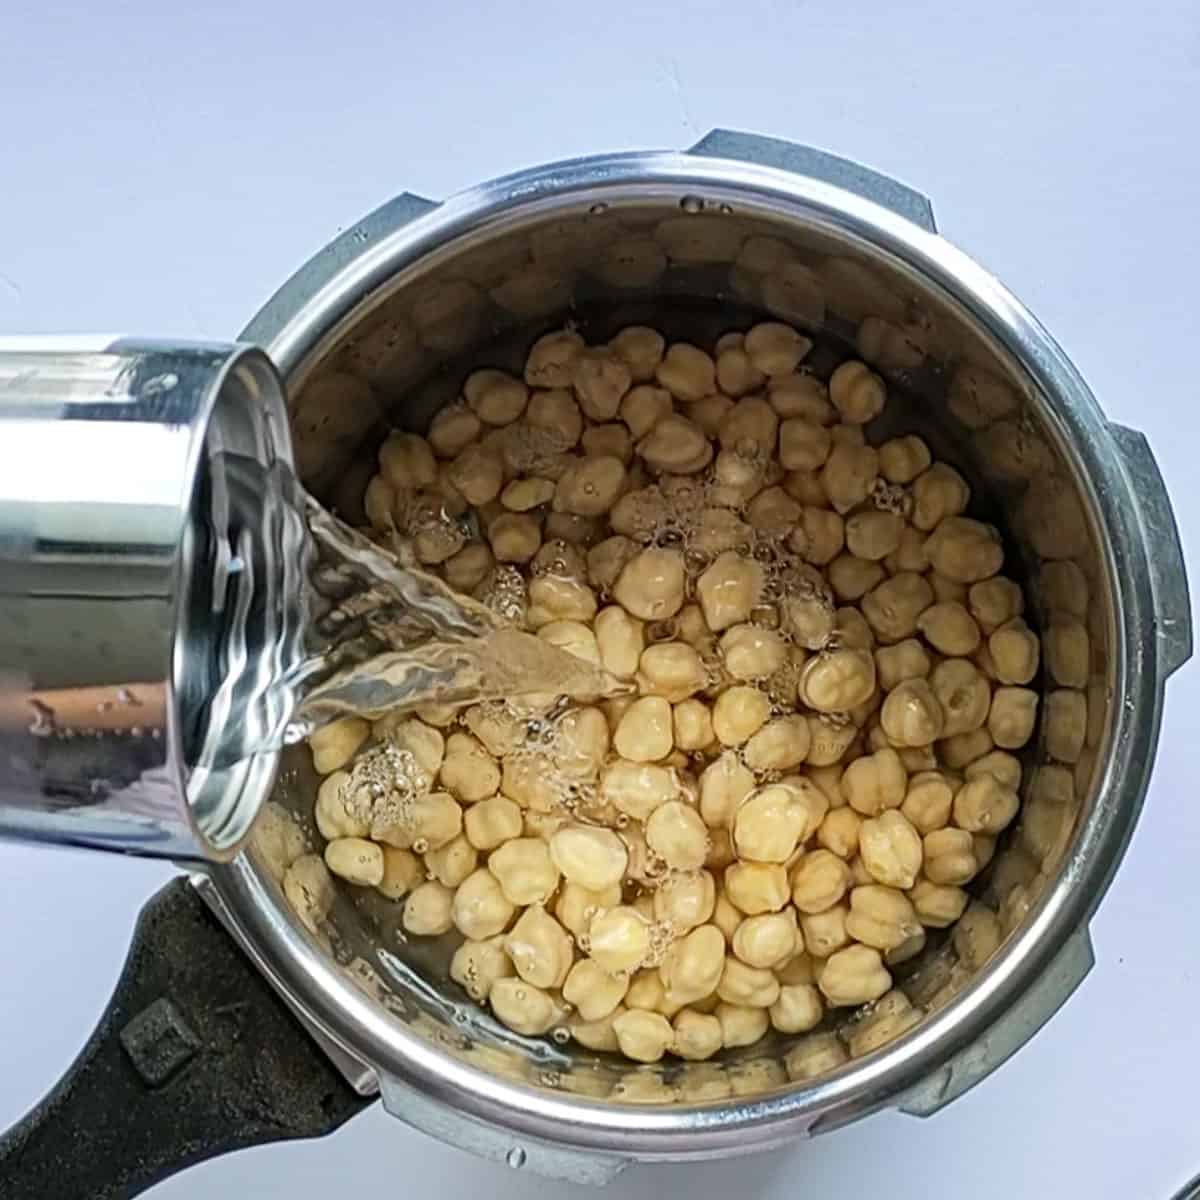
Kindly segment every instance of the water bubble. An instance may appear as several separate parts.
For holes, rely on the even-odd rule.
[[[703,198],[690,194],[683,197],[679,203],[681,209],[686,213],[693,215],[702,212],[705,206]]]
[[[723,215],[731,215],[734,210],[730,204],[722,202],[718,206],[718,212]]]
[[[570,1039],[570,1033],[567,1028],[560,1026],[554,1028],[551,1032],[551,1036],[554,1041],[561,1045],[568,1043]]]
[[[506,1156],[506,1162],[508,1166],[514,1169],[519,1169],[525,1165],[527,1158],[526,1151],[520,1147],[513,1147],[508,1152]]]
[[[609,205],[604,202],[596,202],[590,206],[588,211],[592,215],[602,215],[608,211]]]

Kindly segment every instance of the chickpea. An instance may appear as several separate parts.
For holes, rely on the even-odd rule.
[[[910,524],[905,523],[902,528],[899,541],[894,551],[883,560],[886,568],[892,575],[903,572],[924,573],[928,568],[928,561],[925,551],[926,536]]]
[[[308,738],[314,769],[318,774],[325,775],[338,771],[350,761],[370,735],[371,729],[366,721],[358,717],[346,717],[333,721],[314,731]]]
[[[991,527],[965,517],[947,516],[936,527],[926,542],[926,552],[933,569],[956,583],[971,584],[988,578],[999,571],[1003,563],[1003,552],[998,533]]]
[[[699,783],[699,809],[706,825],[711,829],[728,828],[732,827],[734,815],[741,803],[748,797],[755,787],[754,776],[742,763],[739,757],[732,751],[726,751],[710,764],[701,775]]]
[[[921,836],[899,810],[888,810],[878,817],[865,820],[860,828],[860,853],[864,866],[872,879],[887,886],[906,889],[914,885],[922,866],[923,848]]]
[[[657,382],[679,400],[685,402],[695,402],[716,390],[716,367],[711,357],[696,347],[687,343],[679,342],[671,345],[654,372]]]
[[[991,737],[986,728],[980,728],[969,733],[959,734],[940,742],[938,748],[943,765],[957,772],[993,750],[993,744]]]
[[[677,797],[680,793],[679,783],[672,769],[656,765],[617,760],[605,767],[601,777],[601,794],[604,800],[634,820],[644,821],[659,806]]]
[[[923,927],[918,924],[913,935],[908,938],[894,949],[884,953],[884,961],[889,967],[899,965],[909,961],[917,956],[925,949],[927,938]]]
[[[903,803],[906,787],[906,772],[896,751],[888,746],[855,760],[847,766],[841,778],[840,788],[846,802],[857,812],[865,816],[876,816],[889,809],[897,808]]]
[[[847,805],[829,811],[823,819],[817,833],[817,841],[821,847],[835,854],[842,859],[848,861],[858,852],[859,832],[862,819],[856,811]]]
[[[544,989],[561,988],[573,963],[574,944],[566,930],[539,905],[533,905],[524,911],[504,940],[504,948],[519,975],[525,982]]]
[[[875,663],[871,654],[863,650],[837,649],[823,651],[807,662],[801,673],[798,691],[800,701],[818,712],[829,713],[846,711],[866,702],[875,691],[876,681]]]
[[[1001,626],[1022,614],[1024,607],[1024,598],[1019,586],[1007,578],[996,576],[971,585],[968,594],[968,602],[971,613],[985,635],[989,636]]]
[[[427,852],[424,857],[425,865],[434,878],[449,888],[456,888],[475,870],[478,860],[477,851],[464,836],[460,835],[442,847]]]
[[[478,1004],[487,1001],[493,986],[498,980],[512,977],[515,971],[501,944],[496,941],[488,940],[469,940],[462,943],[453,956],[449,969],[450,977],[462,987]]]
[[[929,746],[942,734],[944,720],[941,705],[927,680],[917,678],[904,681],[889,692],[881,710],[881,723],[888,740],[895,746]]]
[[[886,402],[886,389],[882,378],[861,362],[852,360],[842,364],[834,371],[829,384],[830,398],[844,421],[857,425],[865,424],[879,415]]]
[[[650,621],[663,620],[675,615],[683,604],[684,594],[684,569],[682,557],[677,551],[653,548],[640,551],[623,567],[613,589],[614,598],[633,616]]]
[[[373,529],[383,532],[387,532],[395,528],[396,521],[394,516],[397,500],[396,490],[379,474],[371,478],[364,493],[363,502],[364,513]]]
[[[493,1012],[502,1023],[514,1031],[525,1036],[539,1036],[545,1034],[562,1019],[563,1014],[552,996],[543,990],[515,977],[506,977],[494,981],[489,996],[489,1001]]]
[[[782,422],[779,431],[779,461],[785,470],[819,471],[826,461],[833,445],[829,431],[825,426],[803,418],[791,418]]]
[[[815,959],[823,959],[848,944],[849,938],[845,928],[845,921],[849,911],[848,905],[843,901],[821,912],[809,914],[801,912],[799,919],[807,951]]]
[[[497,935],[507,929],[516,911],[516,906],[507,899],[496,877],[490,870],[483,868],[474,871],[457,886],[451,901],[451,919],[455,928],[468,939],[483,940]]]
[[[379,819],[374,822],[371,834],[373,839],[401,849],[408,849],[423,841],[428,849],[439,849],[455,839],[462,831],[462,810],[452,796],[442,791],[417,797],[410,803],[406,819],[397,825],[384,825]]]
[[[643,696],[629,707],[619,721],[613,740],[615,749],[623,758],[635,762],[652,762],[663,758],[670,753],[673,746],[672,719],[671,707],[668,701],[658,696]]]
[[[878,648],[874,654],[879,684],[882,689],[889,692],[903,682],[928,677],[932,668],[931,660],[923,645],[913,637],[891,645]]]
[[[726,1003],[720,1003],[715,1010],[715,1014],[721,1026],[723,1047],[733,1048],[752,1044],[765,1035],[769,1026],[768,1012],[763,1008],[754,1008]]]
[[[970,499],[970,489],[960,474],[953,468],[943,463],[934,463],[912,483],[913,510],[911,519],[915,527],[926,532],[932,531],[946,518],[959,516],[966,508]]]
[[[645,825],[646,840],[651,850],[673,870],[695,870],[703,866],[707,852],[707,831],[699,813],[686,803],[673,800],[659,806],[647,819]]]
[[[640,658],[638,677],[643,693],[659,696],[671,703],[679,703],[703,689],[707,682],[707,672],[697,650],[684,642],[663,642],[651,646],[644,650]]]
[[[814,567],[796,568],[794,578],[789,580],[789,592],[781,598],[779,605],[781,625],[796,646],[811,650],[818,650],[825,647],[834,634],[837,620],[831,598],[823,580]]]
[[[974,877],[979,868],[975,858],[972,834],[962,829],[946,828],[926,835],[923,841],[924,869],[926,877],[935,884],[962,885]]]
[[[384,846],[382,850],[383,854],[383,877],[376,889],[388,900],[400,900],[426,879],[424,864],[412,851]]]
[[[793,903],[801,914],[813,915],[825,912],[840,902],[850,885],[850,872],[845,861],[827,849],[818,849],[805,854],[792,870],[791,878]]]
[[[784,1062],[789,1078],[796,1081],[814,1078],[827,1074],[846,1062],[849,1057],[835,1033],[824,1033],[808,1036],[790,1049],[785,1056]]]
[[[463,803],[474,803],[495,795],[501,784],[501,771],[491,756],[479,741],[469,733],[452,733],[446,741],[446,751],[440,774],[441,784]]]
[[[713,482],[708,495],[712,505],[734,508],[742,508],[766,485],[766,470],[761,456],[754,453],[752,447],[748,447],[746,454],[736,448],[723,449],[717,454],[713,467]]]
[[[844,520],[839,514],[817,506],[807,505],[803,508],[798,524],[789,534],[789,547],[808,562],[819,566],[828,564],[837,558],[844,548]]]
[[[710,710],[701,700],[689,699],[673,705],[672,718],[674,741],[677,748],[690,753],[706,749],[714,745],[715,739]]]
[[[644,646],[644,626],[642,622],[631,616],[619,605],[613,605],[603,609],[596,615],[593,626],[602,666],[618,678],[630,678],[636,673]]]
[[[1001,684],[1020,685],[1029,683],[1037,672],[1040,654],[1039,640],[1022,619],[1018,617],[1004,623],[992,632],[988,640],[988,647],[996,678]]]
[[[930,684],[942,710],[943,720],[940,737],[945,738],[974,731],[988,722],[989,708],[995,707],[987,680],[970,661],[963,659],[947,659],[936,666],[930,676]],[[995,739],[995,732],[989,727],[989,731]]]
[[[740,624],[731,627],[723,634],[719,644],[722,657],[726,670],[732,678],[740,680],[764,679],[778,671],[783,665],[787,656],[787,646],[781,635],[776,631],[749,624]]]
[[[919,1023],[922,1013],[913,1008],[907,997],[901,991],[893,990],[878,1001],[867,1016],[856,1024],[847,1042],[852,1058],[862,1057],[896,1039]]]
[[[770,714],[770,700],[764,693],[749,685],[736,685],[722,692],[714,705],[712,715],[713,730],[718,740],[725,746],[734,746],[743,744],[756,734],[765,724]]]
[[[595,666],[601,665],[599,648],[593,631],[583,622],[567,620],[555,620],[542,625],[537,632],[537,637],[561,650]]]
[[[488,536],[496,561],[503,563],[524,563],[533,558],[541,544],[541,528],[537,519],[527,513],[504,513],[496,518],[488,527]]]
[[[856,736],[857,730],[851,723],[839,724],[827,716],[810,715],[806,719],[809,729],[810,744],[805,760],[808,766],[816,768],[833,766],[842,760]]]
[[[633,458],[633,441],[625,425],[617,422],[609,422],[601,425],[595,425],[585,430],[581,439],[581,444],[584,454],[589,457],[614,457],[627,467]]]
[[[610,340],[609,347],[628,368],[632,379],[640,384],[653,378],[655,369],[662,359],[665,347],[665,341],[659,332],[646,326],[628,326],[620,331]]]
[[[1046,664],[1051,678],[1060,686],[1083,689],[1088,681],[1090,659],[1090,643],[1087,629],[1081,621],[1067,613],[1051,614],[1050,623],[1045,635],[1045,648]],[[1023,682],[1020,680],[1006,680],[1005,682]]]
[[[789,496],[782,487],[768,487],[756,495],[746,507],[746,517],[750,527],[762,536],[775,540],[783,539],[795,528],[802,515],[802,506]]]
[[[1045,609],[1049,611],[1060,611],[1080,619],[1086,618],[1089,610],[1089,588],[1086,576],[1077,564],[1068,560],[1045,562],[1041,568],[1038,585]],[[1019,615],[1019,608],[1011,615]]]
[[[525,906],[546,903],[559,883],[559,870],[552,858],[547,843],[538,838],[521,837],[507,842],[492,853],[488,861],[488,868],[498,881],[506,898],[514,905]]]
[[[996,779],[1001,785],[1015,792],[1019,790],[1022,777],[1022,768],[1019,760],[1013,755],[1001,750],[995,750],[967,765],[965,769],[966,779],[973,779],[983,775],[989,775]]]
[[[361,886],[376,886],[383,881],[384,861],[382,848],[369,841],[355,837],[342,837],[329,842],[325,848],[324,861],[330,872],[354,884]]]
[[[908,782],[907,791],[899,810],[920,834],[928,834],[945,827],[949,822],[954,796],[954,790],[944,775],[935,769],[913,775]]]
[[[712,915],[715,904],[716,890],[714,878],[706,869],[687,874],[675,874],[664,880],[654,892],[653,901],[654,919],[670,926],[677,936],[684,934],[708,921]]]
[[[443,563],[446,581],[451,587],[460,592],[467,593],[474,591],[485,579],[491,571],[495,561],[489,545],[485,542],[470,542]]]
[[[785,324],[773,322],[765,322],[754,326],[745,335],[744,348],[755,369],[763,375],[770,377],[789,376],[813,347],[812,341]]]
[[[622,890],[620,885],[614,885],[599,892],[593,892],[568,881],[560,887],[554,913],[559,922],[577,938],[586,934],[592,918],[598,912],[619,906],[622,902]]]
[[[574,1007],[580,1018],[588,1022],[600,1021],[612,1014],[624,999],[628,988],[628,979],[610,975],[591,959],[581,959],[572,966],[562,986],[563,999]]]
[[[608,512],[624,488],[626,480],[625,467],[619,458],[610,456],[584,457],[567,468],[557,481],[552,505],[554,512],[588,516],[595,516]]]
[[[991,698],[991,704],[987,719],[988,730],[997,746],[1007,750],[1018,749],[1028,741],[1033,732],[1039,698],[1037,693],[1027,688],[1006,686],[997,688]]]
[[[877,1000],[891,987],[892,979],[883,962],[878,950],[864,945],[854,945],[838,951],[829,957],[818,979],[818,985],[829,1004],[835,1007],[850,1007]]]
[[[570,386],[575,361],[586,349],[584,341],[579,335],[567,330],[562,330],[545,334],[533,344],[526,358],[524,374],[525,381],[531,388],[565,388]]]
[[[899,545],[905,525],[903,518],[896,513],[876,510],[868,510],[849,517],[845,523],[845,539],[847,548],[852,555],[868,561],[880,561],[895,551]]]
[[[591,826],[571,825],[558,830],[550,840],[550,855],[563,877],[592,891],[600,891],[622,881],[628,859],[627,849],[618,836],[610,830]]]
[[[861,605],[864,616],[881,641],[894,643],[913,636],[917,632],[920,615],[934,603],[933,588],[920,574],[903,572],[893,576],[863,596]]]
[[[568,451],[578,443],[584,428],[584,418],[571,392],[564,387],[533,391],[525,413],[525,424],[536,438],[540,434],[541,441],[549,441],[558,452]]]
[[[734,932],[732,947],[735,956],[743,963],[754,968],[769,969],[783,964],[794,956],[801,940],[794,913],[786,911],[779,913],[769,913],[745,918]]]
[[[429,881],[418,886],[409,894],[404,906],[401,923],[406,932],[416,936],[438,936],[449,931],[453,927],[452,909],[455,892],[438,881]]]
[[[529,628],[536,630],[554,621],[568,620],[579,622],[590,622],[596,614],[597,604],[595,595],[589,587],[576,579],[550,575],[542,575],[531,579],[528,590],[529,604],[525,620]]]
[[[466,379],[463,390],[465,399],[478,420],[495,427],[510,425],[522,415],[528,402],[529,390],[524,383],[499,370],[483,369],[475,372]]]
[[[934,649],[947,656],[966,657],[977,649],[981,640],[980,629],[967,609],[959,602],[936,603],[924,611],[918,619],[918,629]]]
[[[627,1010],[619,1004],[612,1014],[598,1022],[584,1022],[574,1018],[570,1023],[569,1028],[573,1039],[586,1048],[599,1052],[616,1053],[619,1047],[612,1025],[615,1019]]]
[[[910,435],[890,439],[879,447],[879,472],[887,482],[897,485],[908,485],[929,468],[932,460],[928,446],[920,436]]]
[[[622,399],[631,386],[632,374],[628,366],[619,355],[607,347],[586,350],[577,355],[572,363],[571,380],[576,397],[585,416],[595,422],[611,421],[617,414]]]
[[[418,435],[396,431],[391,433],[380,448],[378,458],[381,476],[389,486],[399,492],[412,491],[430,486],[436,481],[438,474],[436,461],[428,443]]]
[[[670,946],[660,969],[660,975],[670,1003],[689,1004],[701,1000],[715,991],[721,979],[725,965],[725,939],[720,929],[710,924],[705,924],[689,932]]]
[[[1078,762],[1083,750],[1087,727],[1087,701],[1083,693],[1067,689],[1059,689],[1049,693],[1046,699],[1045,744],[1048,755],[1060,761],[1073,764]]]
[[[772,863],[738,862],[727,868],[725,876],[725,892],[730,902],[742,913],[748,915],[757,915],[781,910],[791,897],[786,870],[782,865]]]
[[[704,469],[712,461],[713,453],[711,445],[703,430],[691,420],[680,415],[668,414],[660,419],[649,433],[638,442],[636,448],[637,453],[652,470],[683,475],[693,474]]]
[[[716,363],[716,380],[721,392],[728,396],[735,398],[742,396],[761,386],[766,377],[753,363],[742,346],[727,348],[718,352]]]
[[[734,405],[734,401],[719,393],[714,393],[703,397],[689,406],[688,415],[704,432],[709,439],[715,439],[722,423]]]
[[[746,763],[752,770],[762,772],[783,770],[797,766],[806,759],[810,746],[810,732],[806,718],[797,714],[775,718],[769,722],[747,740],[743,754]]]
[[[587,952],[606,971],[614,975],[631,973],[644,961],[650,949],[650,928],[648,923],[636,909],[628,906],[617,906],[597,913],[592,917],[587,934]]]
[[[768,381],[768,400],[781,419],[800,418],[827,426],[835,420],[835,411],[829,399],[828,387],[814,375],[802,370],[802,372],[773,378]]]
[[[958,920],[953,933],[953,944],[961,963],[971,970],[977,970],[989,959],[999,946],[1001,939],[1000,923],[995,913],[981,904],[972,903]]]
[[[846,932],[857,941],[881,952],[892,952],[903,946],[906,941],[922,933],[913,905],[904,892],[892,887],[872,883],[855,887],[850,894],[850,911],[846,919]]]
[[[878,454],[874,447],[837,442],[833,446],[827,459],[819,474],[820,483],[832,506],[838,513],[844,515],[866,501],[878,473]]]
[[[677,1056],[689,1061],[701,1061],[709,1058],[721,1048],[723,1035],[720,1022],[715,1016],[702,1014],[694,1010],[685,1008],[676,1015],[673,1021],[674,1039],[670,1050]],[[687,1097],[698,1101],[709,1097],[697,1095]],[[725,1092],[719,1091],[711,1098],[722,1098]],[[723,1080],[717,1079],[718,1085]]]
[[[497,498],[504,483],[504,466],[499,454],[480,443],[471,443],[446,468],[446,477],[451,485],[467,503],[476,506],[486,505]]]
[[[922,878],[910,889],[908,894],[918,918],[924,926],[934,928],[947,928],[960,918],[970,898],[960,887],[936,884],[929,880]]]
[[[732,626],[746,621],[759,600],[763,584],[763,570],[760,564],[733,551],[725,551],[699,577],[696,587],[697,596],[708,627],[716,634]],[[682,579],[679,592],[682,600]]]
[[[477,414],[460,401],[438,411],[432,418],[427,436],[428,442],[436,455],[443,460],[453,459],[468,445],[478,439],[482,430],[482,424]]]
[[[734,452],[740,456],[763,456],[772,454],[776,447],[779,425],[778,415],[767,401],[759,397],[745,397],[737,402],[722,419],[717,431],[717,438],[724,452]]]
[[[733,842],[738,857],[744,860],[772,863],[785,863],[794,852],[809,823],[810,813],[803,792],[784,783],[778,783],[759,789],[744,798],[733,817]]]
[[[346,771],[337,771],[323,780],[318,790],[315,811],[316,824],[321,835],[329,842],[342,838],[363,838],[369,833],[369,822],[351,813],[347,807],[349,775]]]
[[[723,1002],[749,1008],[767,1009],[777,999],[780,986],[771,971],[752,967],[727,954],[717,991],[718,998]]]

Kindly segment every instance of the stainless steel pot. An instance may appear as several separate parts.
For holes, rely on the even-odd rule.
[[[816,1080],[784,1078],[784,1038],[730,1053],[721,1063],[634,1067],[572,1048],[518,1038],[476,1012],[453,987],[430,984],[425,952],[399,942],[388,907],[338,900],[327,937],[308,933],[282,898],[277,842],[193,877],[199,892],[360,1095],[379,1093],[388,1111],[433,1135],[480,1154],[552,1176],[603,1183],[629,1163],[735,1155],[834,1128],[886,1106],[927,1117],[976,1084],[1026,1042],[1072,994],[1094,961],[1087,927],[1123,854],[1146,793],[1166,680],[1191,654],[1190,612],[1181,549],[1162,481],[1142,435],[1109,423],[1065,354],[1012,295],[936,233],[929,201],[906,187],[841,159],[771,139],[716,131],[687,153],[633,153],[555,164],[494,181],[438,204],[405,193],[353,226],[291,278],[241,334],[264,347],[286,381],[297,466],[312,491],[354,512],[372,443],[391,424],[419,429],[457,390],[465,371],[478,364],[515,365],[534,337],[570,318],[595,337],[635,320],[698,336],[765,312],[845,338],[892,379],[894,397],[879,435],[917,430],[975,481],[1034,595],[1038,626],[1070,617],[1089,637],[1087,678],[1059,678],[1043,670],[1039,743],[1028,759],[1020,826],[1003,841],[981,898],[997,911],[1006,937],[996,954],[973,969],[934,939],[905,985],[928,1014],[909,1034]],[[316,784],[302,752],[285,753],[273,798],[307,824]]]

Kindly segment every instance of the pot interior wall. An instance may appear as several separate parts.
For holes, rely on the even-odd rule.
[[[645,323],[709,349],[718,334],[770,315],[820,335],[812,363],[822,373],[857,352],[889,379],[891,398],[884,415],[867,429],[872,443],[905,431],[921,433],[938,457],[959,466],[974,488],[970,514],[995,524],[1006,537],[1006,571],[1026,585],[1033,607],[1027,617],[1043,637],[1052,624],[1088,634],[1086,679],[1041,667],[1033,686],[1041,692],[1039,735],[1024,754],[1023,809],[990,866],[969,888],[1011,935],[1063,868],[1102,762],[1111,695],[1109,657],[1114,628],[1105,564],[1087,496],[1056,430],[1052,405],[959,307],[921,283],[909,268],[823,221],[751,210],[724,198],[674,195],[664,186],[652,201],[564,201],[542,211],[495,220],[400,273],[333,328],[291,378],[290,405],[299,469],[309,489],[353,522],[364,522],[361,500],[379,442],[390,427],[423,430],[435,410],[457,398],[464,376],[477,365],[519,369],[533,338],[570,320],[589,341],[601,340],[628,323]],[[446,978],[450,939],[405,941],[398,929],[399,905],[347,886],[333,911],[330,951],[368,993],[420,1037],[493,1073],[581,1096],[664,1103],[766,1093],[788,1083],[782,1057],[795,1038],[773,1037],[711,1063],[637,1066],[551,1039],[522,1039],[495,1023]],[[933,929],[923,955],[895,970],[897,984],[928,1011],[947,1004],[989,966]],[[274,797],[295,813],[319,847],[310,817],[317,783],[304,748],[290,750]],[[845,1030],[857,1018],[835,1012],[825,1028]]]

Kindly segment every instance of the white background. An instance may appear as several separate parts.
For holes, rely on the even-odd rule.
[[[526,164],[604,150],[687,146],[716,124],[811,142],[888,172],[931,195],[942,232],[998,273],[1061,339],[1112,417],[1146,430],[1164,470],[1196,578],[1200,316],[1200,180],[1195,141],[1200,109],[1200,12],[1193,0],[792,3],[782,0],[503,4],[265,3],[29,5],[8,0],[0,24],[0,332],[113,331],[214,338],[232,337],[280,282],[336,232],[401,189],[437,196]],[[1171,684],[1155,780],[1134,843],[1093,929],[1100,965],[1049,1028],[994,1077],[930,1122],[890,1114],[772,1155],[718,1164],[632,1170],[610,1189],[611,1200],[664,1194],[920,1198],[1165,1197],[1200,1167],[1194,1079],[1200,1066],[1200,942],[1195,923],[1200,817],[1194,778],[1200,729],[1200,671],[1187,670]],[[62,852],[1,848],[0,1127],[21,1115],[68,1065],[108,999],[138,906],[169,874],[163,867]],[[190,1170],[154,1192],[165,1199],[414,1195],[532,1197],[538,1182],[412,1134],[376,1107],[329,1140],[252,1150]],[[591,1194],[551,1184],[540,1194]]]

